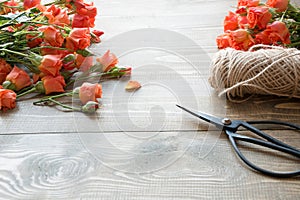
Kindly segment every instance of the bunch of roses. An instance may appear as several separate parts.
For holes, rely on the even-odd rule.
[[[122,68],[116,66],[118,62],[116,56],[108,51],[94,63],[93,54],[87,49],[91,44],[101,42],[100,37],[104,32],[97,30],[93,30],[97,10],[93,3],[87,3],[82,0],[59,0],[43,5],[41,4],[41,0],[0,0],[0,40],[0,86],[0,110],[13,109],[16,105],[16,99],[27,94],[34,92],[45,94],[62,93],[54,96],[47,96],[34,104],[47,103],[51,103],[56,104],[70,110],[87,112],[95,110],[98,104],[97,98],[100,98],[102,94],[102,89],[99,83],[94,84],[83,82],[81,87],[69,92],[65,92],[66,88],[74,83],[74,74],[83,73],[80,79],[84,79],[91,76],[98,77],[102,76],[115,77],[119,77],[123,75],[130,74],[132,68]],[[63,104],[56,99],[64,96],[78,96],[82,102],[82,106],[78,108]]]
[[[265,3],[262,3],[258,0],[238,0],[237,8],[235,12],[230,11],[228,16],[225,17],[224,22],[224,34],[219,35],[216,40],[219,49],[230,47],[239,50],[247,50],[252,46],[256,44],[277,45],[291,47],[298,47],[300,39],[299,25],[300,23],[299,19],[300,15],[299,9],[290,4],[288,0],[269,0]]]

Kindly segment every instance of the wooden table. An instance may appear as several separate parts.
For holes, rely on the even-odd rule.
[[[221,132],[176,108],[175,103],[221,116],[227,116],[237,119],[275,119],[294,122],[300,124],[300,100],[275,97],[255,97],[245,103],[237,104],[218,97],[207,81],[209,74],[209,64],[216,50],[215,37],[222,32],[223,17],[236,5],[236,0],[153,0],[149,1],[125,0],[121,1],[95,1],[99,11],[99,15],[96,21],[96,28],[106,31],[102,44],[92,47],[99,55],[109,49],[120,57],[120,64],[133,66],[132,79],[140,81],[143,87],[135,92],[125,92],[124,87],[128,79],[114,80],[103,82],[102,108],[94,115],[64,112],[52,107],[32,106],[32,100],[19,101],[17,108],[11,112],[1,113],[0,124],[0,199],[148,199],[300,199],[300,177],[287,179],[278,179],[264,176],[249,169],[237,158],[226,137]],[[300,167],[298,162],[275,161],[279,156],[265,157],[263,153],[256,152],[248,146],[245,151],[250,156],[254,156],[263,165],[278,168]],[[299,133],[282,129],[275,131],[279,138],[300,147]]]

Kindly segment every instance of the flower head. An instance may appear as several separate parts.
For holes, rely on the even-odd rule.
[[[285,11],[288,8],[289,0],[268,0],[266,4],[270,7],[275,8],[276,8],[276,11],[281,12]]]
[[[94,84],[86,82],[82,84],[82,85],[79,89],[79,97],[83,105],[90,101],[97,102],[97,98],[101,98],[102,96],[102,86],[99,84],[98,83]]]
[[[238,15],[232,12],[229,12],[229,15],[226,16],[224,20],[224,31],[226,32],[228,30],[236,30],[238,27]]]
[[[268,25],[265,31],[269,38],[272,44],[278,44],[278,42],[281,43],[285,44],[289,44],[291,43],[290,38],[290,34],[288,29],[284,22],[276,21],[269,25]]]
[[[247,49],[255,43],[255,42],[251,35],[250,34],[246,29],[237,29],[239,30],[232,31],[229,33],[231,38],[231,47],[232,45],[235,49],[242,50],[249,50]]]
[[[41,3],[41,0],[24,0],[23,2],[23,6],[26,11],[28,9],[34,7]]]
[[[64,39],[60,31],[52,26],[43,26],[37,29],[43,33],[44,41],[50,45],[54,47],[61,47],[64,41]]]
[[[116,66],[117,62],[118,64],[118,59],[115,54],[111,53],[110,53],[109,49],[102,57],[96,59],[102,66],[102,70],[105,72],[109,71],[111,69]]]
[[[12,88],[16,91],[18,91],[26,87],[31,85],[32,84],[31,80],[29,76],[24,70],[19,68],[16,66],[15,65],[11,72],[7,75],[6,80],[6,81],[10,83],[4,84],[8,86],[6,87]]]
[[[12,69],[11,65],[7,63],[4,59],[0,58],[0,84],[1,84],[5,81],[6,77]]]
[[[47,95],[53,93],[59,92],[63,92],[65,91],[64,88],[66,85],[64,78],[60,75],[54,77],[49,75],[44,77],[43,76],[42,80],[44,92]],[[43,92],[42,90],[38,92]]]
[[[61,56],[59,55],[44,55],[42,59],[40,65],[39,64],[38,69],[46,75],[58,76],[60,70],[62,66]]]
[[[66,48],[70,49],[71,50],[75,51],[79,49],[82,50],[86,48],[90,45],[90,42],[91,36],[88,28],[73,28],[68,37],[66,39]]]
[[[247,17],[249,25],[249,28],[255,28],[256,26],[260,29],[264,29],[270,21],[272,17],[272,15],[270,12],[268,7],[260,6],[262,7],[251,7],[249,8]]]
[[[259,5],[259,0],[238,0],[238,7],[244,6],[245,7],[255,7]]]
[[[64,25],[69,25],[70,23],[69,17],[66,10],[63,10],[59,7],[54,4],[53,4],[43,12],[43,15],[47,17],[48,18],[48,22],[49,24]]]
[[[13,91],[8,89],[4,89],[0,88],[0,110],[4,110],[11,109],[15,108],[16,104],[16,93]]]
[[[79,69],[81,70],[79,71],[85,72],[89,70],[93,65],[93,56],[91,56],[85,57],[80,54],[76,54],[75,66]]]
[[[230,36],[229,32],[222,34],[218,36],[217,37],[216,39],[217,45],[219,49],[223,49],[231,46],[232,40]]]

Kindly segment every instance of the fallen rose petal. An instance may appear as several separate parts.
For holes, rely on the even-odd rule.
[[[130,80],[127,84],[125,88],[127,91],[137,90],[137,89],[141,88],[141,85],[138,81]]]

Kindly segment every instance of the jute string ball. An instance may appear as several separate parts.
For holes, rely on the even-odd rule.
[[[216,89],[220,96],[226,94],[229,100],[247,99],[252,95],[258,94],[263,95],[274,95],[288,97],[300,98],[300,50],[293,48],[285,48],[273,46],[261,45],[257,45],[246,51],[241,51],[230,48],[225,49],[218,52],[212,62],[210,67],[211,71],[209,81],[212,87]]]

